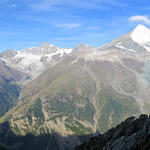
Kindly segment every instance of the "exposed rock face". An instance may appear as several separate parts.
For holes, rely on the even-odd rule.
[[[75,150],[149,150],[150,148],[150,117],[149,117],[146,115],[141,115],[137,120],[135,117],[131,117],[124,121],[114,128],[111,129],[105,133],[101,135],[95,136],[97,137],[92,137],[89,142],[87,142],[81,145],[76,147]]]
[[[17,69],[12,68],[5,63],[4,61],[0,60],[0,78],[7,82],[21,83],[19,82],[24,81],[28,78],[28,75],[22,72],[17,70]]]

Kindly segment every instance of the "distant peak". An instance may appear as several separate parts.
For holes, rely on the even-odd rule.
[[[135,29],[134,28],[133,32],[138,32],[136,31],[140,32],[145,31],[146,32],[150,32],[150,29],[145,26],[141,24],[137,25]]]
[[[6,50],[1,53],[0,52],[0,57],[7,58],[14,57],[17,53],[17,51],[12,49],[8,49],[10,50]]]
[[[45,42],[40,46],[45,48],[50,47],[56,47],[53,45]]]
[[[81,43],[80,45],[79,43],[79,45],[74,48],[76,49],[88,49],[92,47],[90,45]]]
[[[138,28],[148,28],[142,24],[139,24],[135,27]]]
[[[150,49],[145,46],[150,44],[150,29],[149,29],[143,25],[139,24],[141,25],[139,25],[131,32],[130,36],[134,42],[138,43],[140,45],[149,51],[149,50]]]

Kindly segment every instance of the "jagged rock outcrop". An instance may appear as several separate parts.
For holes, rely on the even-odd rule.
[[[117,126],[116,127],[109,130],[105,133],[102,136],[101,134],[97,136],[91,138],[89,142],[83,143],[82,145],[78,146],[76,146],[75,150],[149,150],[150,148],[150,117],[149,117],[146,115],[141,115],[137,120],[135,117],[131,117],[126,120],[122,122]]]

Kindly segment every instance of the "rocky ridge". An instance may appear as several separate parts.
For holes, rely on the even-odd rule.
[[[141,115],[139,118],[131,117],[122,122],[114,128],[113,128],[109,130],[103,134],[99,134],[98,136],[93,137],[87,142],[86,142],[79,146],[76,146],[75,150],[149,150],[150,148],[150,117],[149,117],[146,115]]]
[[[27,48],[20,51],[12,50],[7,50],[0,54],[0,60],[3,60],[7,65],[20,71],[29,75],[31,79],[33,79],[35,78],[43,72],[49,67],[57,63],[58,62],[67,55],[71,53],[73,49],[69,48],[64,48],[57,47],[47,43],[43,43],[40,47]]]

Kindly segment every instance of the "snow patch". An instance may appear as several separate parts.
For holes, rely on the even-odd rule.
[[[68,49],[64,49],[64,52],[67,54],[69,54],[74,50],[69,48]]]
[[[115,45],[116,47],[121,49],[124,50],[131,52],[135,52],[134,53],[137,51],[130,49],[128,49],[121,45],[123,44],[120,42]]]
[[[38,63],[38,65],[41,57],[41,56],[34,55],[30,53],[20,52],[19,51],[15,57],[17,59],[21,59],[21,64],[25,65],[36,64]]]
[[[50,54],[44,55],[47,56],[50,60],[53,56],[58,55],[60,54],[60,57],[63,57],[65,53],[68,54],[70,54],[72,51],[72,49],[67,49],[57,48],[59,49],[55,52]]]

